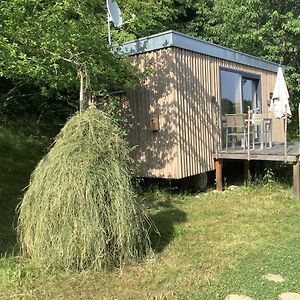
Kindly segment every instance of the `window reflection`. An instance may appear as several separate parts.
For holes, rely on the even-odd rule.
[[[248,107],[250,107],[250,109],[256,109],[260,107],[258,107],[257,98],[257,89],[258,81],[254,79],[244,78],[243,77],[242,91],[243,111],[243,112],[247,112],[248,111]]]
[[[221,86],[222,106],[222,110],[223,114],[226,114],[239,113],[241,108],[240,107],[241,90],[240,87],[240,74],[226,71],[221,70]]]
[[[253,78],[248,78],[236,72],[221,70],[221,88],[222,110],[222,114],[233,114],[246,113],[248,110],[248,106],[251,109],[260,109],[260,104],[258,101],[257,91],[258,87],[258,80]]]

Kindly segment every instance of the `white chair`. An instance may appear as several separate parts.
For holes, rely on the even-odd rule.
[[[257,136],[260,144],[260,148],[263,149],[265,145],[266,146],[272,147],[272,138],[271,134],[272,128],[272,121],[270,118],[266,118],[263,114],[260,114],[256,113],[252,115],[251,121],[251,125],[252,143],[253,149],[255,149],[255,140]]]
[[[226,127],[226,151],[228,148],[229,139],[231,139],[232,147],[233,148],[235,148],[235,141],[237,142],[238,141],[238,137],[241,137],[241,147],[242,145],[245,150],[246,138],[246,132],[245,119],[244,114],[227,114],[225,115]]]

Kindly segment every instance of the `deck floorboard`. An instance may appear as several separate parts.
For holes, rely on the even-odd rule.
[[[253,160],[288,161],[294,162],[299,159],[300,151],[299,142],[287,142],[287,154],[285,158],[284,143],[274,143],[271,147],[260,149],[259,145],[254,149],[250,148],[250,152],[248,157],[248,150],[241,148],[229,148],[226,150],[222,150],[215,153],[215,158],[222,159],[238,159]]]

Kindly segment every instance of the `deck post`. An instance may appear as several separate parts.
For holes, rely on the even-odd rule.
[[[294,195],[296,198],[300,198],[300,171],[299,156],[298,156],[296,161],[293,164],[293,191]]]
[[[244,181],[246,182],[248,181],[249,167],[249,160],[244,160]]]
[[[251,117],[250,106],[248,106],[248,116],[247,131],[247,158],[249,162],[250,159],[250,127]]]
[[[284,158],[286,163],[287,161],[287,105],[285,105],[285,109],[284,124],[284,134],[285,138],[284,143]]]
[[[217,191],[222,191],[222,172],[223,160],[221,159],[215,159],[216,178],[216,187]]]

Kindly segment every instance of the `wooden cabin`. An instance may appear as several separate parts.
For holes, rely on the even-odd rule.
[[[276,76],[279,65],[253,56],[220,46],[173,31],[169,31],[125,43],[122,47],[122,52],[130,56],[134,65],[147,74],[140,87],[126,92],[126,99],[123,103],[123,111],[127,121],[128,137],[131,146],[135,147],[133,151],[133,157],[138,165],[137,175],[143,177],[171,178],[178,179],[205,173],[215,169],[214,158],[218,149],[222,149],[222,116],[228,113],[246,113],[249,105],[253,110],[268,113],[268,101],[275,84]],[[284,137],[282,120],[272,119],[272,137],[274,142],[283,142]]]

